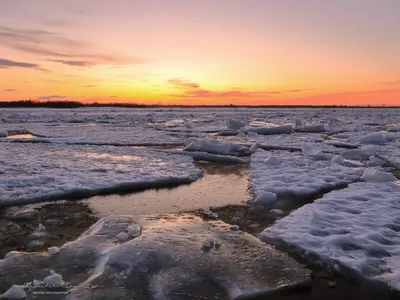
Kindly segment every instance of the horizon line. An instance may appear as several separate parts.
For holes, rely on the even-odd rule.
[[[282,104],[278,105],[270,104],[261,105],[241,104],[219,104],[211,105],[203,104],[199,105],[169,104],[151,104],[119,102],[96,102],[86,103],[79,101],[53,101],[49,100],[45,101],[35,100],[18,100],[14,101],[0,101],[0,108],[32,108],[36,107],[59,108],[68,108],[91,107],[114,107],[137,108],[156,108],[160,107],[181,108],[244,108],[400,108],[400,105],[346,105],[318,105]]]

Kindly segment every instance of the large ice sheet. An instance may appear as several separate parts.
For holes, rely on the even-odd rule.
[[[255,201],[261,205],[273,207],[281,205],[280,200],[286,200],[281,203],[289,201],[294,202],[305,198],[314,197],[323,192],[327,192],[358,180],[363,173],[363,168],[345,166],[326,160],[317,159],[311,156],[306,156],[301,153],[294,153],[283,151],[268,151],[258,150],[251,158],[251,165],[252,169],[251,182],[252,187],[255,194]]]
[[[346,273],[366,279],[380,281],[386,283],[392,287],[400,290],[400,186],[398,182],[391,183],[354,183],[345,189],[327,194],[321,199],[312,204],[304,206],[287,217],[280,220],[262,233],[262,239],[277,246],[290,249],[329,266]]]
[[[119,146],[124,145],[182,145],[180,137],[171,135],[166,132],[143,126],[130,125],[130,124],[125,125],[122,123],[114,124],[84,123],[73,124],[69,123],[65,124],[60,123],[54,124],[42,124],[28,123],[23,126],[29,132],[42,138],[41,140],[54,143],[81,144],[108,145],[115,145]]]
[[[144,188],[166,186],[192,182],[202,176],[201,171],[194,166],[192,158],[184,156],[125,147],[97,146],[79,146],[52,144],[30,144],[2,143],[0,149],[0,163],[1,167],[0,188],[0,206],[57,199],[65,197],[80,197],[106,193],[127,191]]]
[[[27,253],[11,252],[0,263],[0,294],[13,285],[19,285],[36,280],[40,282],[44,279],[69,283],[65,289],[70,292],[66,299],[135,299],[139,300],[198,299],[234,299],[241,296],[261,295],[276,287],[286,284],[292,285],[307,282],[310,272],[287,255],[265,244],[255,237],[237,230],[231,230],[229,225],[219,221],[204,222],[201,218],[191,215],[167,215],[162,217],[154,216],[147,216],[136,219],[131,216],[111,216],[101,219],[77,239],[62,246],[57,254],[51,249],[51,255],[44,253]],[[58,274],[58,278],[48,278],[50,269]],[[44,297],[35,299],[49,299]],[[31,294],[34,290],[26,292]]]

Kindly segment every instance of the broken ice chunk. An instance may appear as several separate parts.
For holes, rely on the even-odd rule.
[[[13,285],[12,287],[8,289],[5,293],[0,295],[0,299],[25,299],[27,296],[23,286],[19,285]]]
[[[49,248],[48,249],[48,253],[50,256],[57,255],[55,254],[59,253],[59,248],[57,247],[51,247]]]
[[[122,243],[127,241],[129,239],[129,235],[125,232],[121,232],[118,234],[117,235],[118,242]]]
[[[61,287],[64,283],[62,275],[58,274],[53,270],[51,270],[50,273],[52,275],[47,276],[43,281],[47,286]]]
[[[209,250],[213,247],[214,243],[214,238],[209,234],[208,234],[203,242],[202,246],[204,250]]]
[[[371,182],[389,182],[396,181],[397,179],[394,175],[388,172],[381,171],[376,169],[368,168],[370,169],[366,169],[361,177],[363,180]]]
[[[231,129],[239,129],[245,126],[245,124],[237,120],[231,119],[227,119],[226,122],[228,128]]]
[[[128,231],[128,235],[133,238],[134,238],[140,235],[141,233],[141,229],[139,225],[135,224],[133,225],[128,226],[127,231]]]

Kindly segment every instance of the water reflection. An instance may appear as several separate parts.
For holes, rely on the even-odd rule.
[[[116,214],[135,215],[161,213],[174,213],[207,207],[222,206],[232,204],[240,204],[249,200],[248,187],[248,178],[249,170],[248,166],[202,164],[198,167],[202,169],[204,174],[203,178],[191,184],[168,189],[153,189],[133,194],[123,195],[96,196],[83,201],[100,217]]]
[[[32,139],[37,138],[37,137],[31,134],[17,134],[13,135],[9,135],[7,138],[12,139]]]

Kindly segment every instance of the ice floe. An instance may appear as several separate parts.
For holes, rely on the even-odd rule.
[[[326,265],[348,274],[369,280],[376,280],[386,283],[392,287],[400,290],[400,219],[398,213],[400,209],[400,186],[396,183],[369,182],[351,184],[348,188],[326,194],[323,198],[302,207],[288,216],[280,220],[262,233],[262,239],[279,247],[287,249],[303,255],[314,261],[321,261]]]
[[[27,144],[21,145],[10,143],[5,143],[0,146],[0,159],[2,167],[2,174],[0,180],[0,206],[24,203],[28,203],[72,197],[87,197],[92,195],[146,188],[160,187],[193,182],[202,176],[202,172],[195,167],[191,158],[180,155],[174,155],[167,153],[131,148],[88,146],[69,146],[54,144],[39,145],[35,144]]]
[[[278,151],[266,151],[260,150],[251,156],[251,165],[252,169],[251,182],[252,187],[255,194],[255,201],[259,203],[279,205],[281,200],[290,201],[294,202],[304,198],[316,196],[321,193],[336,189],[358,180],[363,173],[364,168],[356,167],[349,167],[326,160],[322,160],[316,159],[312,156],[305,156],[299,153],[294,153]],[[276,199],[272,194],[276,194]]]

